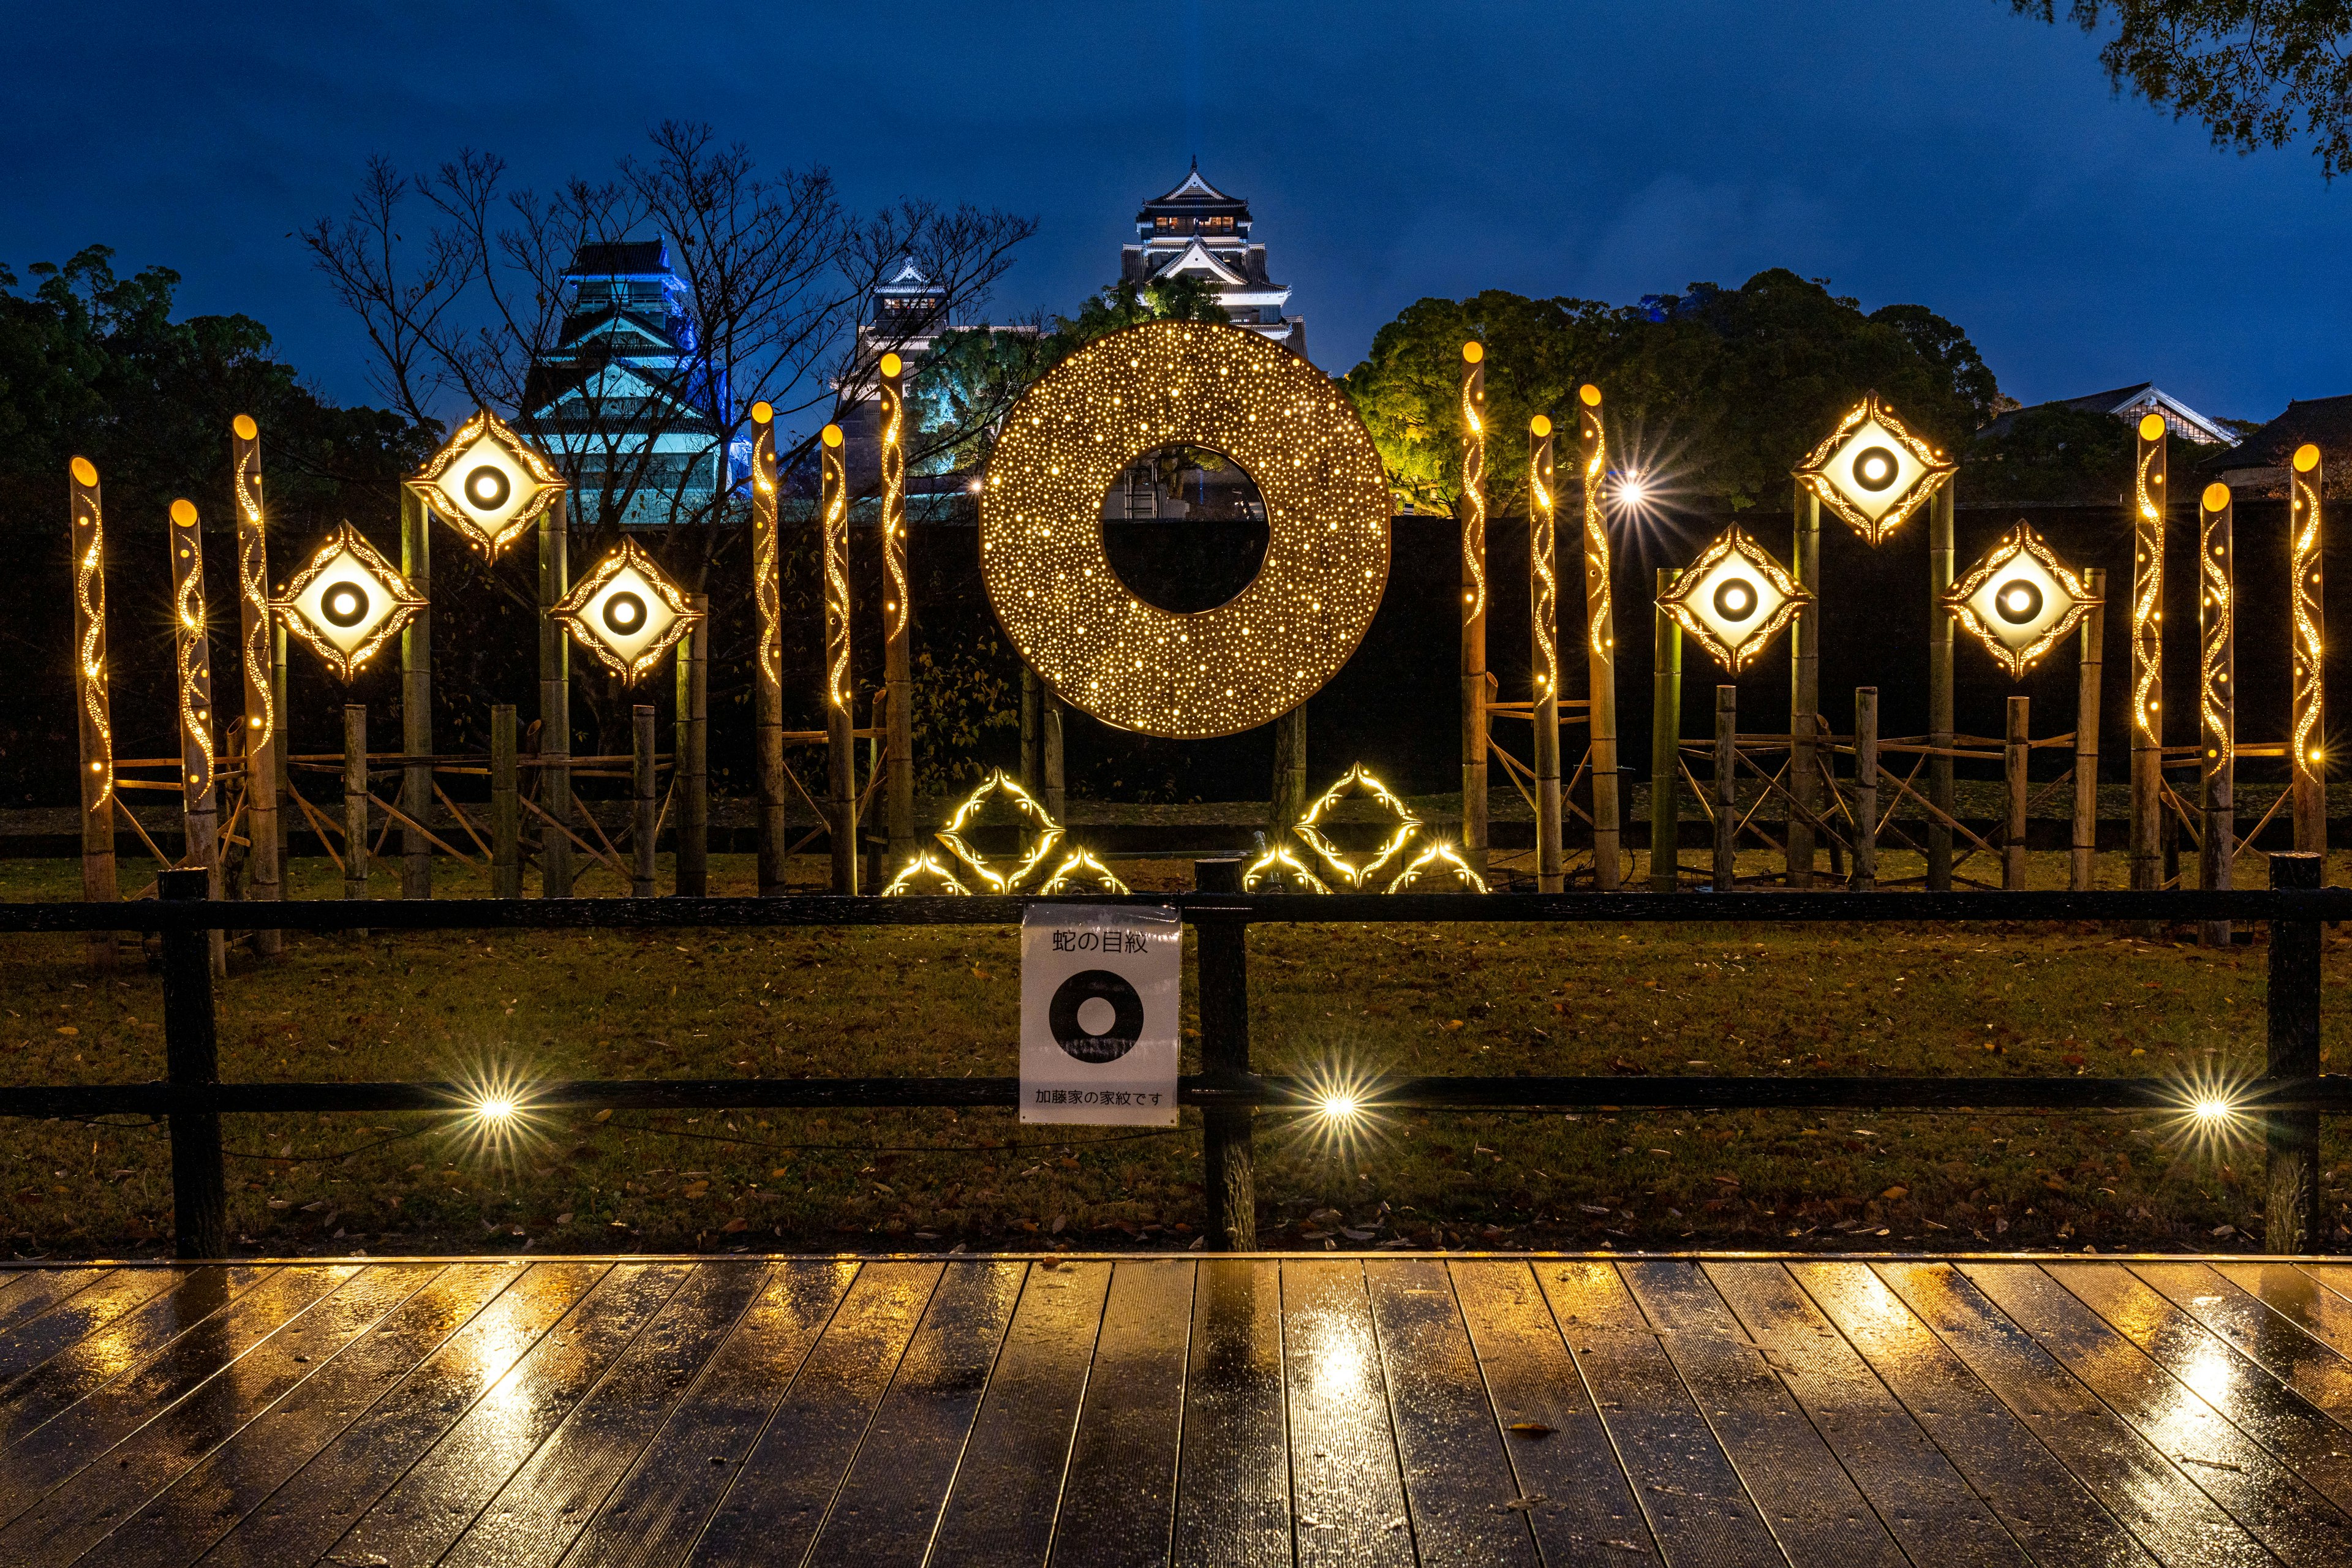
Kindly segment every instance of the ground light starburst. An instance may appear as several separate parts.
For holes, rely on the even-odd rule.
[[[1336,1047],[1321,1055],[1295,1074],[1299,1097],[1280,1121],[1281,1136],[1312,1161],[1353,1174],[1364,1173],[1394,1136],[1379,1098],[1379,1076],[1354,1053]]]
[[[2188,1073],[2176,1083],[2172,1106],[2167,1116],[2169,1132],[2190,1152],[2202,1161],[2216,1162],[2253,1143],[2261,1135],[2263,1124],[2259,1115],[2247,1108],[2254,1075],[2209,1063]]]
[[[495,1058],[473,1065],[453,1076],[449,1135],[469,1163],[502,1170],[512,1170],[551,1140],[552,1121],[535,1100],[535,1077],[511,1061]]]

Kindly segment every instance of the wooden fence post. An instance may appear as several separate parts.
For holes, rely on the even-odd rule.
[[[1855,689],[1855,823],[1854,860],[1852,886],[1856,892],[1874,891],[1878,806],[1878,690],[1874,687]]]
[[[2072,891],[2089,891],[2094,888],[2097,822],[2105,578],[2105,569],[2092,568],[2085,573],[2085,588],[2093,602],[2085,611],[2082,635],[2074,752],[2074,781],[2069,885]]]
[[[1484,347],[1479,342],[1463,344],[1459,406],[1463,456],[1461,492],[1456,505],[1460,528],[1460,656],[1462,842],[1464,859],[1483,879],[1486,873],[1488,856],[1488,735],[1486,651],[1487,581]]]
[[[2317,921],[2273,920],[2268,966],[2267,1076],[2273,1079],[2318,1076],[2320,1069],[2321,928]],[[2267,1167],[2264,1250],[2297,1256],[2314,1250],[2318,1217],[2320,1113],[2314,1109],[2267,1112]],[[2323,884],[2324,860],[2319,853],[2298,851],[2270,856],[2271,886],[2277,890],[2315,889]]]
[[[401,811],[414,826],[403,825],[401,896],[404,900],[429,900],[432,896],[432,847],[423,830],[433,807],[433,740],[430,581],[430,519],[420,495],[404,486],[400,492],[402,571],[418,597],[425,599],[401,634],[403,785]]]
[[[77,457],[70,460],[70,545],[73,554],[75,661],[79,716],[83,895],[85,901],[111,903],[118,900],[114,813],[116,803],[105,607],[103,515],[98,470],[88,459]],[[89,937],[89,958],[94,967],[111,970],[117,960],[117,933],[93,931]]]
[[[1195,919],[1196,983],[1203,1076],[1214,1079],[1244,1079],[1252,1071],[1247,992],[1247,922],[1239,917],[1209,915]],[[1256,1250],[1253,1127],[1255,1111],[1247,1107],[1210,1107],[1203,1110],[1203,1180],[1208,1207],[1206,1248],[1220,1252]],[[1196,860],[1195,883],[1201,891],[1239,893],[1244,862],[1236,858]]]
[[[676,813],[674,840],[676,891],[683,897],[705,897],[708,892],[709,797],[708,760],[708,668],[711,636],[707,595],[692,595],[688,604],[700,617],[681,646],[677,667],[677,694],[673,787]]]
[[[1041,799],[1050,818],[1058,826],[1067,827],[1067,808],[1066,730],[1066,708],[1054,689],[1041,682],[1040,727],[1040,752],[1042,773]]]
[[[1304,701],[1274,721],[1274,760],[1269,816],[1269,843],[1289,843],[1295,825],[1307,809],[1307,736],[1305,705]]]
[[[2001,872],[2003,890],[2021,890],[2025,888],[2028,794],[2028,766],[2030,756],[2030,697],[2011,696],[2007,701],[2004,759],[2004,775],[2006,789],[2006,816]]]
[[[492,854],[492,897],[499,899],[518,899],[521,896],[516,708],[511,704],[492,706],[490,764]]]
[[[250,897],[254,901],[273,902],[282,900],[278,745],[282,728],[273,680],[272,660],[274,619],[268,606],[272,587],[268,573],[257,423],[240,414],[232,420],[232,479],[237,511],[240,664],[243,689],[244,791]],[[252,937],[255,952],[272,957],[282,950],[282,933],[275,929],[257,929]]]
[[[1810,488],[1800,483],[1796,488],[1792,563],[1796,580],[1814,595],[1798,609],[1791,641],[1792,676],[1790,726],[1791,733],[1790,773],[1791,806],[1787,819],[1787,881],[1792,890],[1812,887],[1815,847],[1814,816],[1819,812],[1820,790],[1816,759],[1821,606],[1820,560],[1820,501]]]
[[[163,935],[163,1024],[171,1106],[168,1115],[173,1169],[175,1253],[182,1259],[224,1258],[227,1250],[224,1162],[218,1117],[209,1092],[219,1082],[213,968],[207,931],[167,929]],[[206,868],[165,869],[158,875],[158,899],[175,903],[201,900],[211,891]]]
[[[1949,817],[1954,812],[1953,768],[1954,719],[1953,652],[1954,619],[1943,600],[1954,579],[1955,541],[1955,486],[1949,479],[1939,488],[1929,502],[1929,719],[1928,798],[1937,811]],[[1926,826],[1926,887],[1932,891],[1950,891],[1953,862],[1952,829],[1941,820],[1931,819]]]
[[[656,712],[652,705],[639,704],[633,707],[633,763],[634,807],[632,831],[633,864],[632,896],[642,899],[655,897],[657,826],[656,766]]]
[[[1650,879],[1653,892],[1676,892],[1679,884],[1678,801],[1681,663],[1681,631],[1678,624],[1654,602],[1654,665],[1650,805]],[[1679,575],[1678,569],[1658,568],[1655,579],[1655,598],[1662,601]]]
[[[1727,684],[1717,687],[1714,764],[1715,811],[1714,815],[1713,892],[1727,893],[1736,889],[1737,790],[1736,786],[1738,687]]]
[[[209,895],[217,900],[225,891],[218,833],[215,724],[210,659],[208,610],[204,589],[201,531],[197,509],[183,498],[170,503],[172,573],[185,863],[206,871]],[[226,977],[225,931],[214,931],[208,939],[214,973]]]
[[[344,836],[344,899],[362,900],[368,899],[369,848],[367,706],[361,704],[347,704],[344,711],[343,817]]]
[[[538,574],[540,606],[539,647],[541,715],[538,785],[542,808],[556,824],[571,823],[569,636],[551,612],[568,595],[568,497],[560,493],[540,521]],[[550,824],[539,835],[543,898],[571,898],[572,873],[570,841]]]
[[[2200,520],[2200,887],[2225,889],[2231,887],[2235,858],[2233,797],[2234,763],[2234,597],[2233,500],[2228,487],[2215,482],[2202,493]],[[2205,921],[2200,937],[2206,946],[2228,946],[2231,939],[2231,921]]]

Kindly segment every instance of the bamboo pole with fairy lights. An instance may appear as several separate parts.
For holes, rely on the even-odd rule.
[[[782,669],[781,587],[778,524],[779,485],[772,407],[761,400],[750,410],[753,429],[751,476],[753,596],[757,626],[753,667],[755,752],[758,799],[756,856],[758,893],[763,897],[781,895],[784,889],[787,848]]]
[[[1483,878],[1488,862],[1486,611],[1487,607],[1486,548],[1486,397],[1483,345],[1474,341],[1463,344],[1460,391],[1462,456],[1461,490],[1457,505],[1461,547],[1461,645],[1462,850],[1465,859]]]
[[[1794,499],[1791,574],[1798,583],[1813,590],[1816,597],[1798,610],[1790,632],[1791,651],[1790,792],[1791,808],[1786,824],[1788,887],[1803,890],[1812,886],[1816,847],[1814,824],[1820,807],[1816,774],[1821,616],[1820,602],[1820,498],[1800,480]]]
[[[2289,752],[2294,849],[2321,855],[2323,869],[2327,843],[2324,706],[2323,461],[2319,447],[2305,443],[2292,454],[2289,469],[2292,591],[2293,697]]]
[[[568,497],[558,496],[539,519],[537,574],[540,606],[539,649],[540,690],[539,786],[543,809],[552,820],[538,836],[543,898],[572,897],[572,873],[570,840],[562,826],[571,819],[569,636],[552,614],[568,597]]]
[[[911,856],[916,849],[913,796],[911,636],[906,468],[907,419],[901,356],[887,352],[878,363],[880,495],[880,527],[884,560],[885,682],[884,795],[888,861],[895,866]]]
[[[848,576],[847,483],[844,460],[844,434],[836,424],[824,426],[820,442],[821,477],[819,516],[824,597],[825,726],[827,738],[829,833],[833,892],[854,895],[857,890],[856,817],[854,689],[851,663],[852,604]]]
[[[2083,575],[2090,601],[2083,622],[2078,675],[2078,699],[2069,879],[2070,891],[2089,891],[2094,888],[2096,840],[2106,575],[2104,568],[2090,568]]]
[[[1943,602],[1956,577],[1956,500],[1951,485],[1942,487],[1929,503],[1928,581],[1929,593],[1928,800],[1934,810],[1926,826],[1925,886],[1930,891],[1950,891],[1953,865],[1952,817],[1955,808],[1953,752],[1955,748],[1954,657],[1955,620]]]
[[[114,817],[116,796],[106,629],[103,510],[99,472],[88,459],[76,456],[69,461],[69,524],[74,584],[74,671],[78,700],[83,897],[86,901],[111,903],[119,899]],[[116,937],[111,931],[91,931],[88,954],[96,968],[112,968],[117,955]]]
[[[2165,523],[2168,457],[2167,426],[2159,415],[2150,414],[2140,419],[2137,431],[2134,503],[2134,577],[2129,631],[2131,654],[2130,887],[2135,891],[2155,890],[2161,886],[2161,815],[2163,810],[2162,625]]]
[[[1588,731],[1592,787],[1595,885],[1599,890],[1616,890],[1621,881],[1621,787],[1616,731],[1614,618],[1612,585],[1613,561],[1606,526],[1602,492],[1607,460],[1600,388],[1588,383],[1579,390],[1580,455],[1581,463],[1586,648],[1589,672]]]
[[[406,900],[432,897],[432,850],[424,826],[429,819],[433,802],[433,685],[430,627],[430,520],[423,500],[415,490],[403,488],[400,510],[401,573],[421,602],[401,633],[400,656],[403,767],[400,802],[403,816],[400,896]]]
[[[1682,638],[1680,624],[1663,607],[1679,575],[1678,569],[1660,567],[1655,570],[1655,598],[1654,602],[1653,689],[1650,815],[1650,882],[1653,892],[1676,892],[1679,883],[1679,816],[1677,783],[1679,771]]]
[[[1530,422],[1528,467],[1530,581],[1530,626],[1534,693],[1532,757],[1536,788],[1538,885],[1540,891],[1558,892],[1565,886],[1559,704],[1559,664],[1558,639],[1557,501],[1553,426],[1549,417],[1538,414]]]
[[[177,719],[181,741],[181,784],[184,839],[184,864],[207,872],[207,896],[217,900],[224,893],[219,839],[216,747],[209,641],[208,609],[205,595],[200,520],[194,503],[183,498],[173,501],[169,510]],[[212,968],[216,977],[226,975],[225,931],[211,932]]]
[[[279,719],[274,673],[275,623],[271,611],[258,429],[251,416],[238,414],[232,421],[232,479],[237,514],[237,573],[244,709],[243,739],[243,789],[248,895],[255,901],[280,901],[282,888],[278,785]],[[253,936],[256,952],[268,957],[281,952],[281,932],[261,929]]]
[[[2200,659],[2200,880],[2203,889],[2225,889],[2231,887],[2236,838],[2233,804],[2235,708],[2233,498],[2227,485],[2210,484],[2200,496],[2199,544]],[[2227,946],[2231,937],[2230,921],[2205,921],[2201,934],[2204,944]]]
[[[675,755],[674,785],[678,807],[675,840],[675,889],[680,897],[707,897],[709,837],[708,679],[711,632],[707,595],[688,595],[694,626],[679,643],[676,662]]]

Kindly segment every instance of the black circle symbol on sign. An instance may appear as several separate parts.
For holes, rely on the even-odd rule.
[[[1734,579],[1721,584],[1715,592],[1713,602],[1717,612],[1727,621],[1745,620],[1753,615],[1758,606],[1758,597],[1751,585],[1743,580]]]
[[[1900,471],[1900,465],[1893,453],[1884,447],[1872,447],[1860,453],[1853,461],[1853,469],[1855,481],[1864,489],[1874,493],[1885,490],[1894,483]]]
[[[467,496],[476,505],[488,510],[495,510],[504,505],[511,493],[511,483],[506,473],[496,466],[487,464],[475,468],[468,475],[465,486]]]
[[[1114,972],[1094,968],[1072,974],[1057,989],[1049,1004],[1047,1024],[1058,1046],[1076,1059],[1095,1064],[1109,1063],[1124,1056],[1139,1040],[1144,1026],[1144,1008],[1139,994],[1128,980]],[[1101,1034],[1089,1033],[1078,1021],[1081,1005],[1097,998],[1108,1004],[1115,1014],[1110,1026]]]
[[[346,628],[358,625],[365,616],[369,606],[368,595],[355,584],[338,583],[326,593],[321,601],[321,613],[331,624],[340,628]]]
[[[625,591],[609,595],[603,608],[602,616],[607,627],[616,635],[627,637],[643,628],[646,616],[646,607],[641,596]]]
[[[2043,595],[2038,585],[2029,580],[2020,579],[2005,584],[1998,591],[1995,600],[1997,611],[2006,622],[2021,626],[2030,623],[2040,615],[2043,605]]]

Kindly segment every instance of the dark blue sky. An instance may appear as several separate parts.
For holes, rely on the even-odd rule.
[[[528,182],[603,172],[661,117],[705,119],[772,164],[825,162],[860,204],[911,194],[1031,211],[1044,226],[993,302],[1001,312],[1059,308],[1111,277],[1137,202],[1176,182],[1196,145],[1205,174],[1246,197],[1326,370],[1349,369],[1379,325],[1417,297],[1495,288],[1623,300],[1786,264],[1864,302],[1923,302],[1967,328],[2011,394],[2031,402],[2152,377],[2211,416],[2266,418],[2290,399],[2352,391],[2352,187],[2328,188],[2302,150],[2242,158],[2107,87],[2086,37],[2015,19],[2002,0],[1771,5],[1699,0],[1646,5],[1145,4],[790,5],[247,4],[232,6],[41,5],[14,17],[8,111],[0,120],[0,257],[19,267],[102,240],[127,268],[163,262],[184,272],[185,309],[254,313],[277,331],[280,351],[340,401],[368,396],[362,342],[310,272],[289,231],[341,209],[369,152],[424,168],[467,144],[500,153]]]

